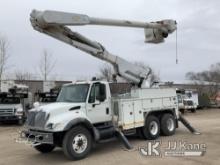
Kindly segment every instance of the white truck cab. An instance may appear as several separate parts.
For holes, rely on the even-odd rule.
[[[192,112],[196,112],[196,110],[199,104],[198,103],[198,94],[195,90],[191,90],[187,89],[188,90],[181,89],[177,89],[177,93],[179,106],[179,109],[183,114],[185,110],[188,110]]]

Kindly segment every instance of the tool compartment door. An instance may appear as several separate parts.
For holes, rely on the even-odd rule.
[[[143,115],[142,102],[141,100],[137,100],[133,101],[134,120],[135,127],[140,127],[144,125],[144,119]]]
[[[161,109],[162,105],[162,98],[150,98],[148,99],[143,99],[143,108],[148,111],[151,110],[156,110]]]
[[[175,100],[173,100],[177,98],[174,97],[167,97],[163,98],[163,106],[165,107],[169,107],[174,105]]]
[[[134,116],[133,107],[133,103],[130,101],[123,101],[122,104],[121,115],[122,113],[122,123],[123,129],[127,129],[134,128]]]

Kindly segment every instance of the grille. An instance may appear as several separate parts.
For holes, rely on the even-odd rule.
[[[29,112],[27,118],[27,125],[33,127],[44,128],[45,125],[47,120],[46,117],[46,113],[41,111],[37,112]]]
[[[184,101],[184,105],[193,106],[193,101],[187,100],[189,101]]]
[[[4,109],[0,109],[0,116],[9,116],[14,115],[14,109],[10,108],[6,108]]]
[[[28,126],[33,126],[34,128],[35,122],[35,117],[37,112],[28,112],[27,117],[27,121],[26,121]]]

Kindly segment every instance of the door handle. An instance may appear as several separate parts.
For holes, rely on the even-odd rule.
[[[106,114],[109,114],[109,108],[107,106],[106,110]]]

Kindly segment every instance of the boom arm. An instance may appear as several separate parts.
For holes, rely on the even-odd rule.
[[[116,74],[136,84],[141,85],[144,80],[147,80],[151,71],[149,68],[145,68],[137,66],[123,59],[108,52],[100,43],[93,41],[78,33],[74,32],[66,26],[95,25],[120,26],[143,28],[145,29],[145,42],[154,43],[158,43],[163,42],[166,37],[171,33],[176,30],[176,22],[172,20],[165,20],[153,23],[147,23],[122,20],[104,19],[89,17],[86,15],[77,14],[54,11],[44,11],[44,12],[33,10],[30,18],[33,28],[39,32],[44,33],[79,49],[90,54],[95,57],[113,64]]]

